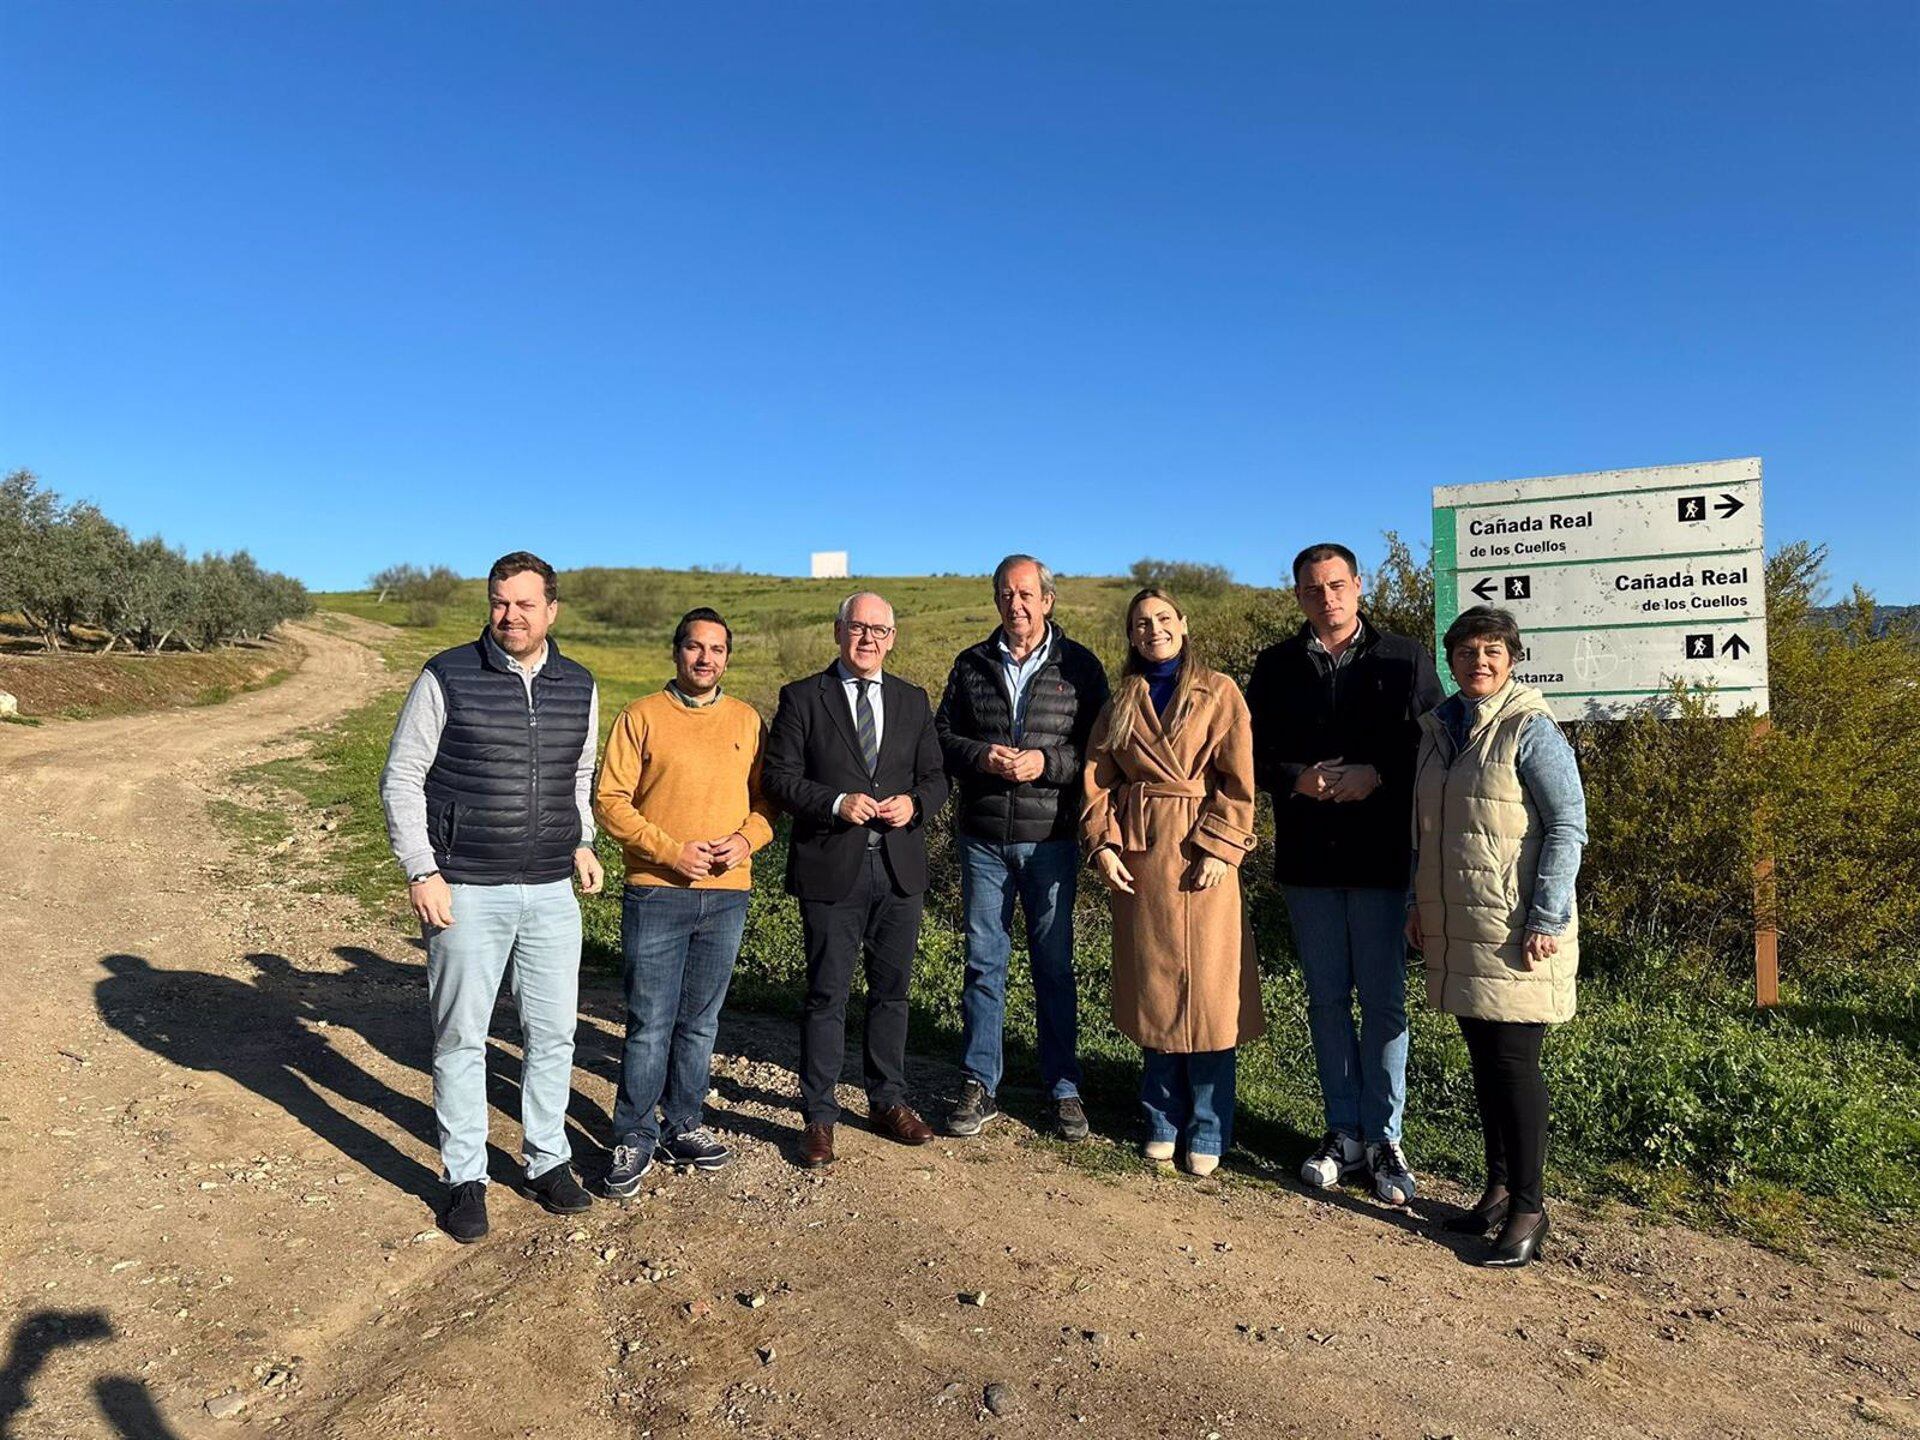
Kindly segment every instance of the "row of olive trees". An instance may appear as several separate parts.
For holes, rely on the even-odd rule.
[[[284,620],[308,614],[312,607],[305,586],[291,577],[264,570],[246,551],[191,559],[156,536],[138,542],[90,502],[64,503],[24,468],[0,479],[0,611],[19,615],[50,650],[77,642],[76,630],[86,630],[105,650],[120,645],[153,652],[172,644],[191,649],[266,635]]]

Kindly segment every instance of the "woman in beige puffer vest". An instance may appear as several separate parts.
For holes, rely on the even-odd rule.
[[[1457,1017],[1469,1049],[1486,1150],[1488,1185],[1478,1204],[1450,1227],[1465,1234],[1501,1230],[1484,1264],[1521,1266],[1533,1259],[1549,1228],[1541,1193],[1548,1106],[1540,1055],[1546,1027],[1573,1017],[1578,963],[1578,924],[1573,888],[1585,835],[1585,806],[1574,755],[1541,693],[1512,679],[1513,662],[1523,654],[1517,622],[1504,610],[1476,607],[1463,612],[1446,633],[1443,648],[1460,691],[1422,718],[1414,788],[1414,882],[1407,934],[1424,958],[1430,1004]]]

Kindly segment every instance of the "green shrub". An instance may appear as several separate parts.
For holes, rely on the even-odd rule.
[[[1164,588],[1182,601],[1223,593],[1233,585],[1232,575],[1225,566],[1192,562],[1143,558],[1134,562],[1130,569],[1130,576],[1137,586]]]
[[[1650,704],[1623,718],[1572,727],[1589,799],[1590,842],[1582,866],[1583,933],[1624,948],[1669,947],[1739,969],[1751,951],[1753,862],[1765,846],[1777,862],[1777,909],[1786,963],[1806,980],[1911,984],[1920,949],[1920,849],[1913,842],[1920,811],[1920,646],[1898,626],[1877,635],[1871,600],[1858,592],[1835,624],[1812,614],[1825,552],[1801,543],[1777,551],[1767,565],[1771,724],[1761,735],[1750,720],[1709,716],[1700,698],[1677,694],[1671,719]]]
[[[643,632],[660,632],[660,643],[664,646],[668,637],[665,632],[670,621],[676,617],[671,600],[658,580],[641,572],[626,572],[606,579],[594,589],[593,598],[585,603],[592,617],[614,628]]]
[[[406,626],[421,629],[430,629],[439,625],[441,617],[441,606],[431,600],[417,599],[409,604],[405,621]]]

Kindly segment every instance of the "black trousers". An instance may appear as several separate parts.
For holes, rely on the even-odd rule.
[[[864,960],[867,994],[864,1033],[864,1081],[872,1110],[904,1103],[910,977],[924,905],[924,894],[899,894],[879,848],[870,849],[851,893],[838,902],[800,900],[808,985],[802,1015],[800,1079],[804,1123],[835,1124],[840,1114],[834,1091],[844,1059],[846,1010],[855,963]]]
[[[1535,1213],[1543,1208],[1542,1179],[1548,1127],[1548,1094],[1540,1059],[1547,1026],[1543,1023],[1492,1021],[1461,1016],[1459,1024],[1470,1053],[1475,1090],[1484,1138],[1488,1186],[1505,1185],[1514,1212]]]

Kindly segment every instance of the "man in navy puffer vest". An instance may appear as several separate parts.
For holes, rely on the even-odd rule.
[[[576,1213],[592,1202],[573,1174],[564,1124],[571,1087],[582,921],[571,883],[597,894],[604,878],[593,848],[591,796],[598,726],[596,685],[590,671],[563,656],[547,634],[558,612],[556,572],[536,555],[517,551],[496,561],[488,575],[490,623],[478,639],[430,658],[401,710],[380,786],[392,849],[408,878],[410,904],[422,924],[428,952],[428,992],[434,1030],[433,1090],[444,1176],[451,1189],[443,1223],[454,1239],[470,1243],[486,1234],[486,1042],[496,997],[509,963],[524,1041],[522,1119],[527,1191],[552,1213]]]

